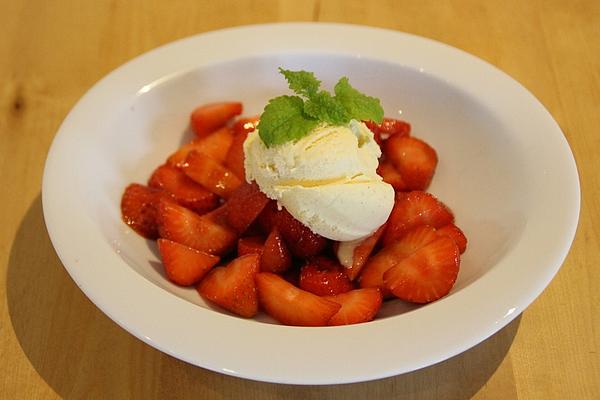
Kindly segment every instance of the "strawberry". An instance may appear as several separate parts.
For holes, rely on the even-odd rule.
[[[232,171],[236,176],[242,180],[245,180],[245,170],[244,163],[245,157],[243,147],[243,145],[248,135],[248,132],[240,132],[235,135],[232,143],[230,147],[226,156],[224,165]]]
[[[454,217],[449,208],[432,195],[426,192],[418,191],[406,192],[408,193],[398,192],[396,195],[395,204],[388,219],[387,228],[383,237],[383,241],[384,247],[400,237],[409,230],[419,225],[429,225],[435,228],[441,227],[454,221]]]
[[[241,134],[247,134],[255,130],[259,122],[259,116],[249,117],[239,118],[233,125],[233,129],[236,135]]]
[[[458,275],[460,260],[458,247],[452,238],[446,236],[442,236],[427,244],[409,256],[405,258],[383,274],[384,286],[397,297],[403,300],[418,303],[427,303],[438,299],[449,293]]]
[[[318,256],[311,259],[301,268],[299,284],[300,288],[320,296],[330,295],[334,295],[347,292],[353,289],[353,285],[344,270],[344,267],[332,260],[322,256]]]
[[[220,102],[207,104],[197,107],[191,114],[190,119],[191,127],[198,137],[203,137],[224,126],[234,117],[241,114],[243,107],[240,102]]]
[[[139,234],[144,237],[150,239],[154,239],[158,238],[157,210],[159,199],[169,197],[164,191],[139,184],[133,184],[128,185],[122,196],[121,205],[122,220]]]
[[[404,121],[396,119],[390,118],[384,118],[381,124],[378,124],[372,121],[364,121],[368,128],[374,133],[374,137],[377,143],[380,145],[392,135],[403,136],[409,136],[411,129],[411,125]]]
[[[397,170],[390,161],[384,160],[379,163],[377,170],[377,174],[381,176],[385,182],[389,184],[393,187],[395,191],[402,191],[407,189],[406,183],[404,181],[401,174]]]
[[[158,222],[160,237],[171,240],[210,254],[222,255],[232,248],[237,238],[236,232],[222,222],[222,218],[219,218],[222,211],[222,207],[201,216],[190,210],[171,201],[160,200],[158,208]]]
[[[450,237],[454,240],[458,247],[461,254],[466,250],[467,244],[467,239],[465,235],[462,230],[455,225],[451,223],[437,229],[436,232],[439,235],[445,235]]]
[[[352,251],[352,258],[351,263],[346,264],[342,261],[345,256],[344,254],[340,254],[340,246],[344,252],[344,244],[339,244],[335,250],[340,263],[345,266],[345,271],[351,281],[355,280],[359,274],[385,230],[386,225],[384,224],[370,236],[359,243]]]
[[[244,182],[232,192],[226,204],[227,215],[226,216],[228,224],[240,233],[245,232],[263,210],[269,201],[265,194],[261,192],[257,184]]]
[[[166,239],[158,239],[157,243],[158,247],[166,274],[169,280],[179,285],[186,286],[192,285],[196,283],[215,265],[219,262],[220,257],[206,253],[186,246]]]
[[[340,310],[328,321],[328,325],[344,325],[360,323],[371,321],[380,309],[382,302],[382,296],[378,288],[364,288],[348,291],[348,292],[332,296],[325,296],[324,298],[335,302],[341,305]]]
[[[280,273],[282,273],[292,266],[292,257],[284,241],[277,228],[274,228],[267,238],[264,244],[264,250],[261,259],[261,271]]]
[[[207,136],[201,138],[197,138],[182,146],[166,160],[169,165],[180,167],[184,164],[187,156],[191,151],[196,151],[205,155],[219,162],[223,162],[226,158],[234,139],[233,130],[227,127],[223,127]]]
[[[226,266],[217,267],[208,273],[197,286],[197,290],[201,296],[234,313],[243,317],[249,318],[254,316],[258,310],[258,301],[255,278],[259,270],[259,256],[256,254],[249,254],[237,258],[232,261]]]
[[[183,172],[189,177],[210,191],[224,198],[228,198],[238,186],[242,185],[242,181],[238,178],[229,170],[211,158],[199,152],[193,151],[187,155],[186,160],[182,167]]]
[[[313,232],[307,227],[297,220],[284,208],[278,210],[276,201],[270,201],[265,207],[263,211],[258,218],[258,223],[265,232],[269,232],[276,226],[294,256],[302,258],[310,257],[319,254],[324,250],[328,243],[327,239]]]
[[[360,286],[364,288],[369,287],[379,287],[386,298],[391,294],[384,288],[383,281],[383,277],[385,272],[422,247],[439,237],[434,228],[426,225],[420,225],[410,230],[399,239],[386,246],[368,260],[360,275]]]
[[[263,253],[265,245],[264,246],[265,240],[262,236],[246,236],[248,237],[243,237],[238,240],[237,253],[239,257],[246,254],[259,254],[261,257]]]
[[[218,196],[210,192],[189,178],[179,169],[165,163],[156,169],[149,180],[148,185],[155,188],[161,189],[171,194],[178,203],[200,214],[205,213],[214,209],[218,206],[219,202]]]
[[[383,151],[387,159],[391,161],[400,174],[408,190],[425,190],[429,185],[434,174],[438,161],[437,154],[434,149],[425,142],[414,137],[408,136],[394,135],[388,139],[385,143]]]
[[[256,275],[256,281],[258,292],[259,302],[262,308],[272,317],[283,324],[299,326],[325,326],[334,314],[341,308],[340,304],[320,297],[316,295],[298,288],[280,276],[269,272],[261,272]]]

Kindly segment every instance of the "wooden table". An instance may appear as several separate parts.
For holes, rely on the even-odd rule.
[[[600,399],[600,253],[599,249],[600,185],[600,41],[600,1],[368,1],[364,0],[314,1],[269,0],[171,1],[2,1],[0,20],[0,181],[3,187],[0,214],[0,399],[72,398],[91,399],[167,398],[246,399],[354,399],[377,398],[437,399]],[[417,34],[450,44],[478,56],[501,68],[532,91],[558,121],[572,148],[579,167],[583,197],[579,229],[571,251],[558,275],[544,292],[519,318],[478,346],[443,363],[409,374],[365,383],[335,386],[311,387],[266,384],[229,377],[194,367],[153,349],[121,329],[93,305],[66,274],[51,245],[43,221],[40,188],[45,156],[60,123],[80,96],[97,80],[124,62],[152,48],[189,35],[231,26],[280,21],[332,21],[378,26]]]

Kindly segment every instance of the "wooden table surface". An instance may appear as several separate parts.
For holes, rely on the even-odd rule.
[[[0,16],[0,179],[2,185],[0,209],[0,399],[44,399],[51,398],[104,399],[154,398],[253,399],[363,399],[367,398],[446,399],[600,399],[600,178],[600,4],[598,0],[580,1],[458,0],[454,1],[272,0],[79,1],[3,0]],[[181,37],[226,27],[280,21],[332,21],[376,26],[422,35],[465,50],[499,67],[524,85],[546,106],[563,130],[578,163],[582,190],[580,224],[572,249],[556,278],[536,301],[516,320],[481,344],[443,363],[411,373],[371,382],[334,386],[299,386],[268,384],[232,378],[189,365],[147,346],[116,325],[87,299],[66,273],[52,247],[44,225],[40,192],[45,156],[61,121],[86,90],[109,71],[143,52]]]

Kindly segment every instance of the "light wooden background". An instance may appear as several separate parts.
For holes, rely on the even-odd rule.
[[[459,0],[453,1],[360,1],[238,0],[206,1],[0,0],[0,399],[127,399],[131,398],[290,399],[600,399],[600,178],[600,1]],[[40,188],[45,155],[60,123],[80,96],[96,81],[122,63],[150,49],[189,35],[230,26],[277,21],[331,21],[371,25],[409,32],[444,42],[479,56],[507,72],[535,94],[560,124],[578,161],[583,196],[580,225],[572,250],[556,278],[524,314],[490,339],[463,354],[429,368],[401,376],[366,383],[336,386],[309,387],[266,384],[228,377],[185,364],[147,346],[124,331],[93,306],[67,275],[50,245],[43,221]]]

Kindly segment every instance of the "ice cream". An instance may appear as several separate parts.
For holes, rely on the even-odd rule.
[[[244,144],[246,181],[255,181],[268,197],[277,201],[297,219],[316,233],[335,241],[352,241],[368,236],[386,221],[394,205],[394,189],[377,175],[376,171],[381,150],[374,140],[373,133],[361,122],[352,119],[347,126],[333,126],[322,124],[313,129],[309,134],[296,141],[268,147],[261,140],[257,130],[249,134]]]

